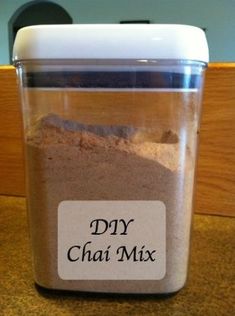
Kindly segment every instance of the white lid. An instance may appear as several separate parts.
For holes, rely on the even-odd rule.
[[[24,27],[18,31],[15,42],[13,52],[13,61],[23,60],[52,59],[151,59],[192,60],[205,62],[209,62],[208,46],[204,31],[196,27],[184,25],[156,24],[81,24],[79,25],[43,25]]]

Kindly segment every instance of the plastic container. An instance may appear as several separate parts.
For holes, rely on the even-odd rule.
[[[202,92],[204,75],[208,60],[208,49],[204,32],[196,27],[180,25],[75,25],[47,26],[24,27],[17,34],[13,54],[20,84],[24,130],[28,210],[34,267],[35,281],[45,288],[86,291],[124,293],[154,293],[163,294],[175,292],[183,287],[187,277],[195,168]]]

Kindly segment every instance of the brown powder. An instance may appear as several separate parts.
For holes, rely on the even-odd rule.
[[[189,244],[194,172],[193,163],[189,149],[182,151],[178,137],[175,133],[169,130],[163,132],[153,141],[150,133],[140,129],[124,126],[98,126],[86,125],[51,114],[38,120],[34,127],[28,133],[26,141],[28,194],[29,212],[36,282],[44,287],[62,289],[110,292],[137,293],[167,293],[176,291],[184,285],[187,273],[188,252]],[[160,200],[166,204],[166,276],[161,281],[66,281],[59,278],[57,272],[57,212],[58,204],[64,200]]]

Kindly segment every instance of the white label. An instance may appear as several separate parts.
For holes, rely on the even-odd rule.
[[[64,280],[160,280],[165,276],[166,266],[166,209],[164,204],[160,201],[64,201],[59,204],[58,211],[58,273],[60,278]]]

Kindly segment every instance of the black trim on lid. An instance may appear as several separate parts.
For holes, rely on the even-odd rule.
[[[136,88],[143,88],[148,89],[153,88],[190,89],[199,87],[201,79],[201,75],[195,75],[180,73],[164,72],[142,71],[122,71],[118,72],[106,71],[80,71],[78,72],[66,71],[64,72],[29,72],[24,74],[23,85],[29,87],[62,88]]]

